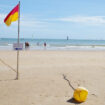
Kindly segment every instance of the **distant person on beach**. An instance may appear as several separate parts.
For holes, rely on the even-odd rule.
[[[44,48],[46,48],[46,44],[47,45],[45,41],[44,43]]]
[[[37,46],[39,46],[39,42],[37,42]]]
[[[25,49],[28,49],[30,45],[29,44],[28,42],[25,42]]]

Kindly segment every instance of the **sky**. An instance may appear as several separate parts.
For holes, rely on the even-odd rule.
[[[105,40],[105,0],[20,0],[20,37],[23,38],[31,38],[38,39],[42,38],[53,39],[65,39],[68,35],[70,39],[90,39]],[[17,21],[12,23],[11,26],[7,27],[3,21],[7,14],[18,4],[18,0],[0,0],[0,38],[17,38],[18,26]]]

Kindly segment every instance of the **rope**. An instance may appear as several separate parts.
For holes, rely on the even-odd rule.
[[[70,82],[63,73],[63,78],[67,81],[70,87],[74,90],[75,90],[75,89]]]
[[[0,60],[1,62],[8,67],[13,71],[16,72],[14,68],[13,68],[9,65],[5,63],[1,58]]]

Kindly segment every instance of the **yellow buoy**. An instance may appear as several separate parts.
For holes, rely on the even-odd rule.
[[[83,102],[87,99],[88,91],[86,88],[82,87],[78,87],[78,88],[74,90],[74,93],[73,98],[78,102]]]

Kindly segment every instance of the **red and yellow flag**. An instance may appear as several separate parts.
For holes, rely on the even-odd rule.
[[[11,22],[17,21],[18,19],[19,5],[19,4],[15,7],[14,7],[12,11],[8,14],[4,20],[5,24],[8,26],[12,25],[11,24]]]

